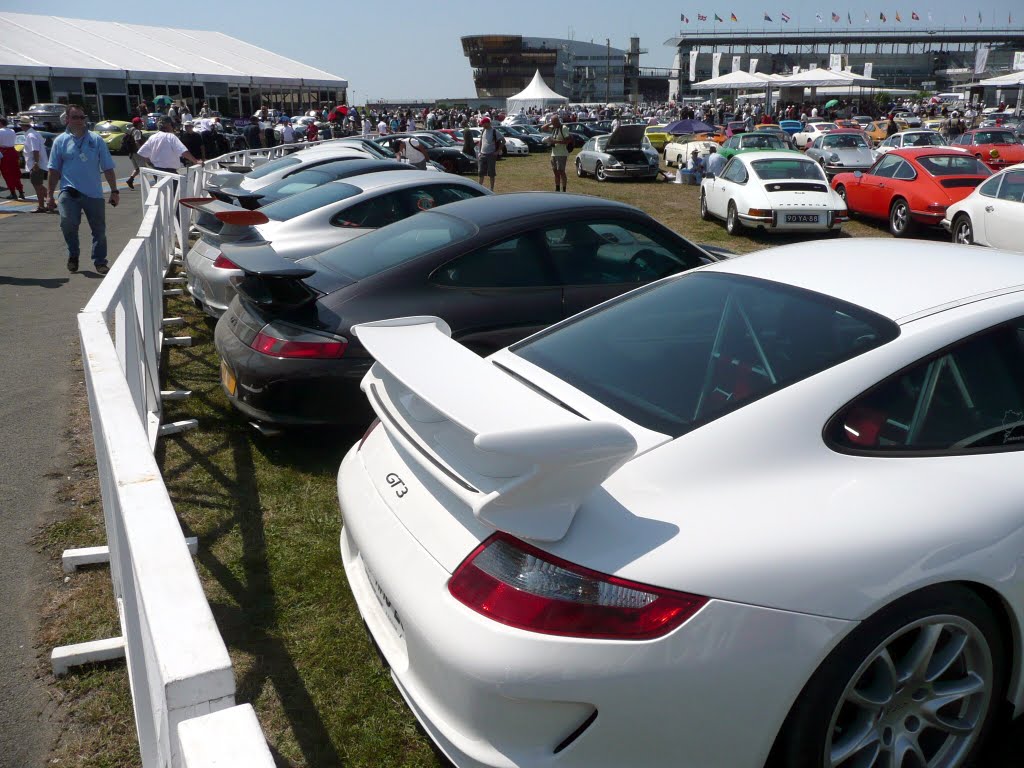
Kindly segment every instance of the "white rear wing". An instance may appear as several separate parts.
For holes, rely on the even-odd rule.
[[[613,423],[588,421],[522,383],[450,338],[450,327],[437,317],[411,317],[360,324],[352,330],[376,361],[361,384],[386,431],[434,479],[471,508],[475,517],[497,529],[532,540],[555,541],[565,536],[582,501],[637,452],[637,444],[627,430]]]

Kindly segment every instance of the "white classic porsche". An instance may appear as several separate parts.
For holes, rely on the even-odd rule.
[[[725,220],[730,235],[739,235],[744,226],[761,228],[771,231],[839,232],[843,223],[849,219],[845,200],[832,190],[821,167],[815,162],[795,150],[742,152],[733,156],[718,177],[704,177],[701,186],[700,209],[702,218],[706,220],[716,217]]]
[[[941,224],[950,233],[954,243],[985,245],[1024,253],[1024,164],[1020,164],[999,172],[975,188],[970,195],[949,207]]]
[[[378,417],[338,471],[342,559],[356,603],[401,692],[429,735],[459,768],[663,768],[670,765],[733,768],[963,767],[976,758],[1001,710],[1019,713],[1024,703],[1020,637],[1024,631],[1024,472],[1024,304],[1019,255],[914,240],[883,250],[846,240],[825,248],[807,243],[760,251],[660,281],[588,310],[483,360],[454,340],[442,319],[415,317],[362,324],[352,329],[375,360],[362,385]]]

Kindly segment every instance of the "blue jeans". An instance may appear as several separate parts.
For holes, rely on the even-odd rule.
[[[92,246],[91,257],[96,266],[107,264],[107,245],[105,225],[105,208],[106,202],[103,197],[93,198],[80,194],[75,198],[66,190],[62,190],[59,196],[58,208],[60,215],[61,228],[67,247],[69,260],[78,261],[80,253],[78,232],[82,215],[84,211],[92,233]]]

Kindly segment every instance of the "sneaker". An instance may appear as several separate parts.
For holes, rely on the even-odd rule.
[[[19,193],[19,199],[21,200],[25,200],[25,195],[23,190],[19,190],[18,195]]]
[[[95,267],[96,271],[101,275],[106,275],[109,271],[109,266],[106,262],[102,264],[97,264]]]
[[[134,190],[134,178],[130,177],[126,179],[126,183],[127,187],[131,190]]]
[[[66,264],[68,271],[73,273],[77,272],[79,265],[78,260],[76,259],[69,258]]]

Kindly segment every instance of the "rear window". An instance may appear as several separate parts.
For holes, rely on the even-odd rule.
[[[750,164],[757,176],[763,180],[781,180],[798,179],[803,180],[826,181],[824,174],[819,165],[814,162],[796,157],[792,159],[783,158],[759,160]]]
[[[423,212],[384,227],[325,251],[314,257],[317,262],[334,271],[359,280],[416,259],[453,243],[468,239],[477,231],[474,226],[462,220],[436,212]]]
[[[270,219],[276,221],[287,221],[327,205],[362,194],[363,190],[352,185],[341,182],[333,182],[304,191],[263,207],[261,211]]]
[[[246,175],[246,178],[262,178],[290,166],[301,164],[301,159],[293,156],[288,156],[271,161],[255,169]]]
[[[640,426],[677,437],[773,392],[890,341],[900,333],[893,322],[864,309],[827,296],[760,279],[702,271],[660,283],[601,306],[512,347],[513,352],[558,377]]]
[[[974,156],[965,154],[961,155],[943,155],[921,156],[916,158],[919,165],[933,176],[976,175],[987,176],[991,173],[987,166]]]

